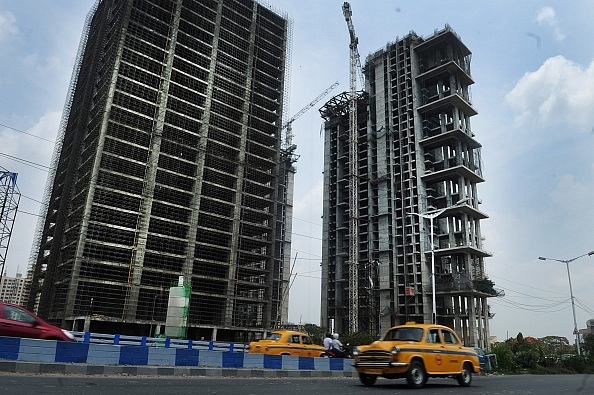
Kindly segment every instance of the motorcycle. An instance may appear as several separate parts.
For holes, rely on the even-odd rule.
[[[330,358],[352,358],[352,354],[349,343],[346,343],[348,344],[342,346],[338,352],[335,352],[335,349],[327,350],[326,351],[326,355]]]

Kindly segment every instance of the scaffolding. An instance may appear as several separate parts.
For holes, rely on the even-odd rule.
[[[84,35],[84,53],[76,71],[75,87],[68,113],[38,249],[36,253],[32,300],[39,299],[38,312],[48,319],[77,327],[91,314],[91,330],[111,332],[117,329],[137,334],[148,334],[155,323],[165,323],[169,287],[182,275],[191,289],[187,337],[238,340],[246,333],[255,333],[272,327],[279,313],[286,321],[287,303],[282,297],[290,255],[291,207],[294,167],[283,164],[281,152],[281,126],[286,98],[287,58],[291,22],[269,8],[251,0],[197,1],[163,0],[121,1],[102,0],[91,14]]]

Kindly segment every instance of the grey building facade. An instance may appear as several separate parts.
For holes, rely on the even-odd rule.
[[[349,308],[357,308],[358,328],[379,335],[392,326],[409,321],[432,322],[434,305],[437,323],[454,328],[466,345],[486,347],[489,340],[489,298],[498,294],[486,274],[484,259],[491,255],[483,249],[480,221],[488,217],[481,210],[476,186],[483,182],[480,152],[481,146],[471,129],[470,118],[477,114],[471,103],[470,86],[474,83],[470,71],[471,53],[450,26],[426,38],[411,33],[367,57],[364,68],[365,90],[358,94],[357,140],[358,152],[358,212],[357,301],[349,301],[349,198],[348,184],[349,136],[348,95],[336,96],[320,110],[325,122],[324,198],[322,269],[322,326],[333,326],[337,332],[349,331]]]
[[[49,320],[81,331],[84,320],[93,332],[151,335],[155,325],[164,324],[169,286],[177,284],[180,276],[191,288],[188,337],[233,340],[287,320],[289,267],[293,168],[291,156],[281,148],[281,121],[286,97],[284,90],[290,34],[290,19],[253,0],[98,0],[89,14],[61,126],[60,137],[46,194],[48,209],[35,241],[32,266],[34,272],[28,306]]]

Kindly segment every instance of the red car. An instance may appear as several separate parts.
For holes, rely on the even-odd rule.
[[[73,341],[74,337],[71,333],[56,326],[49,324],[26,309],[18,305],[2,302],[0,302],[0,336],[5,336],[27,338],[31,338],[51,340]]]

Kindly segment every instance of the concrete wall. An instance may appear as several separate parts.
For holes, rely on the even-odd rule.
[[[177,348],[92,344],[48,340],[44,340],[4,337],[0,337],[0,359],[31,362],[41,362],[82,363],[98,365],[170,366],[175,366],[249,369],[301,370],[353,371],[352,360],[344,359],[286,356],[213,351]]]

